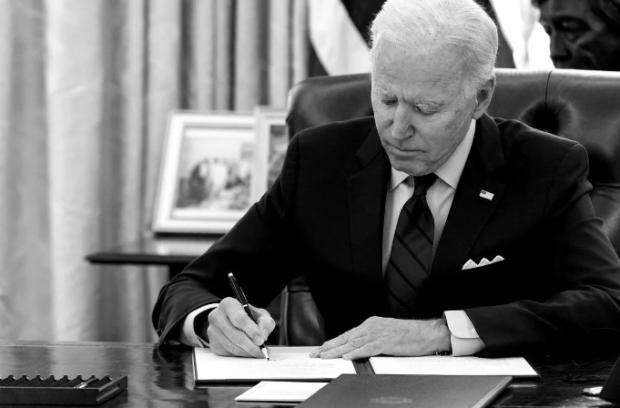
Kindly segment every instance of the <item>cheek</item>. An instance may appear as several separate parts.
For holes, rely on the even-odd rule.
[[[382,142],[390,135],[390,128],[389,123],[386,119],[379,116],[378,117],[375,113],[375,125],[377,129],[377,131]]]
[[[576,52],[589,55],[604,55],[617,46],[617,38],[607,38],[604,34],[594,31],[589,31],[572,44]]]
[[[469,125],[469,120],[467,120],[467,112],[463,109],[456,111],[449,117],[445,118],[443,122],[443,128],[441,131],[446,135],[453,135],[458,133],[464,129],[465,124]]]
[[[582,40],[570,44],[569,48],[571,55],[571,59],[565,68],[582,69],[590,70],[601,69],[600,66],[605,58],[605,50],[600,48],[601,44],[595,44],[589,41]]]
[[[436,155],[440,156],[453,149],[462,139],[468,130],[470,123],[470,119],[465,111],[459,111],[451,118],[442,123],[442,126],[434,130],[434,135],[442,135],[430,139],[435,147],[434,151]]]
[[[617,38],[602,37],[594,39],[585,45],[591,54],[593,54],[597,59],[606,60],[617,58],[620,48]]]
[[[373,103],[373,113],[376,126],[378,130],[388,127],[391,121],[391,117],[390,112],[381,105],[377,106]]]

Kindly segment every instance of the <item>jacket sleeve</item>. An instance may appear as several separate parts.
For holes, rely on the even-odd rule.
[[[582,349],[586,344],[598,346],[620,342],[620,261],[608,238],[603,232],[601,220],[595,216],[589,193],[592,187],[587,180],[588,168],[587,153],[581,145],[573,145],[559,163],[545,205],[545,216],[554,238],[547,250],[552,264],[550,272],[556,290],[545,299],[522,300],[500,305],[470,308],[466,312],[486,346],[483,355],[509,354],[515,351],[562,349]]]
[[[272,299],[277,296],[289,280],[295,276],[295,269],[292,261],[295,257],[295,243],[291,233],[292,226],[285,221],[289,218],[297,171],[298,145],[294,137],[289,147],[280,177],[263,197],[253,205],[234,227],[202,255],[189,264],[182,272],[173,278],[161,289],[152,314],[152,322],[160,338],[160,343],[164,343],[168,340],[178,338],[180,327],[185,316],[195,309],[203,305],[216,302],[225,297],[233,295],[228,285],[227,274],[233,272],[246,293],[251,304],[261,307],[266,307]]]

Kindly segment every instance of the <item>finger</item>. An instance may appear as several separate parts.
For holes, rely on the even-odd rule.
[[[351,351],[343,354],[341,358],[348,360],[352,360],[361,358],[365,358],[381,354],[381,343],[377,341],[373,341],[363,345],[362,346]]]
[[[259,348],[247,334],[233,325],[225,311],[221,310],[219,306],[208,316],[209,322],[209,328],[218,329],[218,331],[211,331],[207,330],[208,335],[218,335],[218,341],[226,350],[237,353],[234,355],[236,355],[261,357],[262,355]],[[240,352],[232,348],[232,344],[244,351]]]
[[[343,345],[349,341],[349,339],[360,337],[363,337],[365,334],[364,330],[358,326],[352,329],[351,329],[332,339],[327,341],[321,345],[319,351],[318,349],[318,354],[328,351],[334,348],[339,347]]]
[[[209,326],[207,331],[211,339],[209,346],[212,351],[216,354],[225,356],[229,355],[238,356],[251,357],[253,356],[242,348],[231,342],[225,334],[220,329],[215,326]]]
[[[341,346],[345,344],[346,344],[347,340],[347,336],[346,338],[347,333],[345,333],[325,342],[319,347],[318,352],[320,354],[322,353]]]
[[[352,344],[348,343],[343,344],[343,345],[329,349],[329,350],[320,352],[318,357],[322,359],[328,359],[339,358],[344,354],[349,352],[353,350]]]
[[[338,358],[355,350],[359,348],[363,347],[371,341],[368,336],[361,337],[350,339],[344,344],[342,345],[320,353],[320,358],[330,359],[331,358]]]
[[[242,306],[236,299],[230,298],[226,298],[221,301],[220,305],[232,326],[246,334],[252,341],[255,345],[259,346],[264,343],[264,338],[262,333],[258,326],[250,317]]]
[[[217,327],[213,325],[208,327],[207,331],[211,339],[209,346],[212,351],[216,354],[221,355],[225,355],[244,356],[249,357],[248,353],[240,347],[230,341],[223,331]]]
[[[262,334],[264,339],[267,339],[274,329],[276,325],[275,321],[267,310],[259,308],[252,307],[257,318],[257,324]]]
[[[223,334],[228,342],[243,350],[244,353],[239,355],[249,356],[257,358],[262,358],[264,357],[258,345],[255,344],[247,335],[247,334],[235,328],[234,330],[228,331],[223,333]]]

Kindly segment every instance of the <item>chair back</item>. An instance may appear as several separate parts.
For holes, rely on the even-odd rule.
[[[603,227],[616,250],[620,255],[620,72],[570,70],[530,71],[510,69],[496,69],[497,85],[488,112],[491,116],[520,120],[536,128],[580,142],[587,150],[590,163],[589,179],[594,188],[591,195],[595,212],[603,221]],[[356,74],[339,76],[313,77],[296,84],[290,91],[287,122],[290,136],[304,129],[336,121],[351,119],[372,114],[370,99],[370,74]],[[283,295],[281,341],[285,344],[319,344],[324,340],[322,319],[302,278],[298,278],[291,283]]]

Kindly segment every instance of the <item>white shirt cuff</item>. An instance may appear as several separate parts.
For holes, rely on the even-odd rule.
[[[188,314],[184,320],[182,328],[180,335],[180,340],[183,344],[194,347],[208,347],[208,343],[194,332],[194,321],[197,315],[204,311],[216,308],[218,305],[218,303],[212,303],[200,307],[194,310]]]
[[[451,338],[452,356],[462,356],[473,355],[484,349],[485,345],[483,341],[480,338],[473,324],[467,315],[463,310],[451,310],[444,313],[449,330],[451,334]]]

